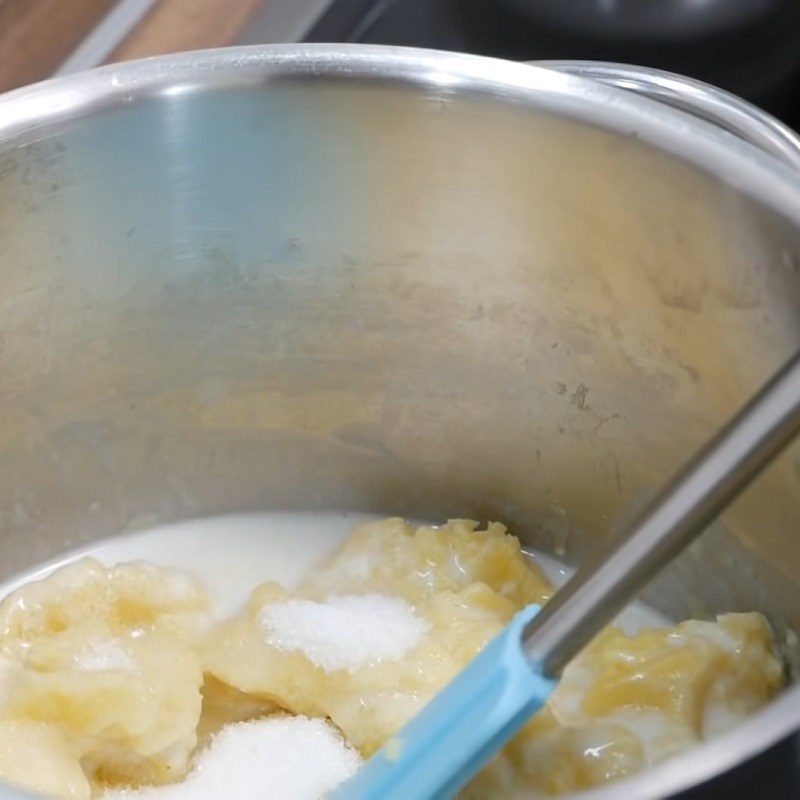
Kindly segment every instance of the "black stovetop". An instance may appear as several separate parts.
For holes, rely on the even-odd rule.
[[[707,81],[748,99],[796,127],[800,127],[800,0],[772,0],[772,12],[738,28],[692,37],[614,39],[585,30],[576,32],[536,18],[536,14],[520,10],[523,0],[425,0],[334,0],[305,38],[317,42],[353,42],[416,46],[473,53],[517,60],[584,59],[638,64],[669,70]]]

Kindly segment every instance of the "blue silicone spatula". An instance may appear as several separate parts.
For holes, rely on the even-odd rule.
[[[481,653],[402,730],[363,765],[357,774],[328,797],[333,800],[449,800],[485,765],[534,712],[544,705],[564,666],[635,596],[648,580],[683,550],[800,432],[800,352],[784,366],[628,525],[606,554],[574,575],[541,610],[534,605],[523,610]]]

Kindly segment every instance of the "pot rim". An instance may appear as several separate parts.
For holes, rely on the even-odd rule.
[[[707,83],[663,70],[608,62],[551,60],[531,63],[590,79],[650,98],[668,106],[682,110],[717,126],[769,153],[800,173],[800,136],[787,125],[756,106],[726,91]]]
[[[40,139],[48,126],[129,105],[141,99],[215,89],[257,87],[287,76],[327,77],[426,87],[444,94],[467,93],[482,94],[577,120],[647,143],[696,166],[780,214],[800,229],[800,173],[758,148],[689,113],[614,86],[540,66],[443,51],[369,45],[294,44],[249,46],[190,52],[110,65],[47,81],[0,95],[0,150]],[[622,790],[627,800],[642,800],[669,795],[693,787],[764,751],[800,727],[800,683],[729,732],[623,782],[580,793],[582,800],[616,800]],[[26,796],[13,790],[0,793],[9,800]]]

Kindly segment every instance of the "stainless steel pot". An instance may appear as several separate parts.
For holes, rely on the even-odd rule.
[[[504,519],[530,544],[577,562],[800,343],[800,184],[796,136],[773,121],[709,89],[646,72],[604,77],[639,92],[667,80],[674,107],[596,80],[547,69],[453,54],[367,47],[288,46],[196,53],[115,66],[18,91],[0,99],[0,563],[3,576],[96,537],[188,516],[272,508],[342,508],[437,518],[454,515]],[[676,617],[757,608],[769,614],[792,662],[800,619],[800,449],[787,454],[647,595],[648,601]],[[739,729],[626,784],[625,798],[649,798],[677,792],[756,754],[800,726],[800,686],[795,686]],[[592,798],[619,797],[617,786],[591,793]]]

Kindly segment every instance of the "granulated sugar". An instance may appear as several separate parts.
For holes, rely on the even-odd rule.
[[[90,642],[78,652],[74,659],[75,668],[84,671],[123,670],[127,671],[136,669],[136,663],[127,653],[121,643],[113,639],[104,639]]]
[[[354,774],[360,763],[359,755],[346,744],[337,731],[323,720],[300,717],[274,717],[262,720],[233,724],[224,728],[215,736],[207,750],[200,754],[191,773],[182,783],[157,787],[105,790],[101,800],[237,800],[319,800],[339,784]]]
[[[293,599],[264,606],[259,613],[259,621],[267,636],[267,643],[276,649],[289,652],[299,651],[316,665],[327,671],[346,669],[352,670],[369,663],[399,659],[418,644],[430,627],[428,623],[416,615],[413,609],[403,599],[379,594],[369,594],[356,596],[332,596],[322,603],[304,599]]]

